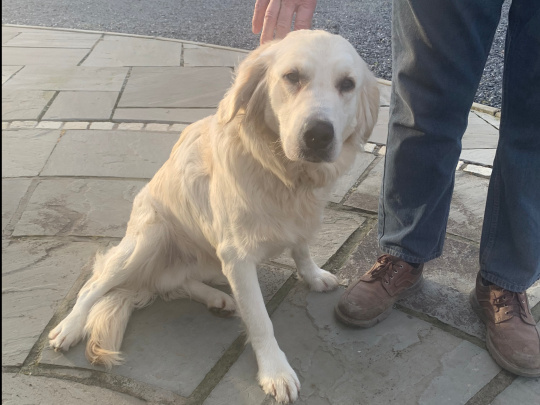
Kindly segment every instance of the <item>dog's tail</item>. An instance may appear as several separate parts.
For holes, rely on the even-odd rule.
[[[152,300],[152,296],[148,292],[148,297],[142,297],[145,293],[132,291],[124,289],[113,289],[99,300],[91,309],[85,327],[85,331],[88,338],[86,349],[86,357],[93,364],[100,364],[110,369],[115,365],[120,365],[123,361],[120,351],[120,348],[126,327],[130,316],[134,308],[143,306],[141,301],[148,302]]]

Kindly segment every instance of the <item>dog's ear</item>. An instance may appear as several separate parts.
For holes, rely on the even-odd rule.
[[[357,126],[355,130],[355,141],[364,146],[370,136],[377,122],[379,110],[379,92],[376,79],[372,73],[366,68],[366,74],[360,90],[359,102],[357,116]]]
[[[265,80],[265,76],[271,55],[269,48],[274,44],[271,42],[261,46],[249,54],[247,58],[241,62],[237,70],[237,74],[233,84],[219,105],[218,112],[218,117],[222,123],[227,123],[231,121],[239,111],[253,110],[257,106],[247,106],[256,91],[260,94],[261,85]]]

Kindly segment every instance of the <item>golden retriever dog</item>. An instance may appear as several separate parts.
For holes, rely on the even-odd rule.
[[[49,335],[51,347],[66,351],[84,337],[88,338],[86,356],[93,363],[111,367],[121,362],[120,349],[125,329],[131,312],[148,304],[157,296],[169,299],[187,296],[206,305],[211,310],[224,317],[239,311],[258,362],[258,379],[264,391],[280,402],[292,402],[298,397],[299,380],[276,341],[257,278],[256,265],[290,247],[300,277],[315,291],[327,291],[338,287],[337,277],[315,265],[309,253],[308,242],[321,224],[325,200],[339,176],[348,170],[377,121],[379,96],[376,80],[350,43],[340,36],[321,31],[294,31],[281,41],[274,41],[255,50],[240,64],[235,81],[219,105],[217,113],[192,124],[184,130],[166,162],[135,198],[125,236],[118,245],[96,258],[92,276],[83,287],[71,312]],[[234,298],[210,285],[226,282],[230,284]]]

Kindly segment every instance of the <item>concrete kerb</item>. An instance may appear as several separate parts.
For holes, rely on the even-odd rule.
[[[477,103],[473,103],[471,109],[477,111],[485,113],[490,115],[495,116],[500,118],[500,109],[498,108],[493,107]]]

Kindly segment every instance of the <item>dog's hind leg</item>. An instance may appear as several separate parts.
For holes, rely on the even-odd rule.
[[[216,315],[223,317],[228,317],[234,314],[236,310],[236,306],[233,298],[227,294],[217,289],[207,285],[199,281],[191,279],[187,279],[183,287],[191,298],[206,305],[210,311]]]
[[[299,274],[303,278],[313,291],[317,291],[320,292],[334,290],[338,285],[338,279],[333,274],[318,267],[311,257],[307,243],[301,242],[292,249],[292,257],[295,262]]]
[[[118,246],[112,248],[104,255],[97,255],[94,266],[92,277],[87,281],[78,294],[78,298],[70,314],[58,325],[49,333],[50,346],[56,350],[67,350],[81,340],[84,335],[84,327],[86,323],[88,314],[93,305],[110,290],[124,282],[130,276],[129,271],[124,271],[123,269],[126,262],[134,252],[136,245],[135,239],[131,237],[125,237]]]
[[[99,278],[103,284],[107,284],[109,291],[97,298],[89,312],[88,319],[84,328],[85,332],[89,337],[86,349],[86,356],[92,364],[101,364],[108,368],[121,363],[120,349],[125,330],[131,313],[134,308],[141,308],[149,304],[157,294],[156,281],[171,264],[175,259],[176,251],[172,242],[172,237],[166,224],[159,222],[150,222],[154,217],[149,216],[150,220],[128,230],[128,235],[136,235],[131,237],[136,239],[136,244],[130,255],[103,274]],[[130,220],[130,224],[137,223]]]

